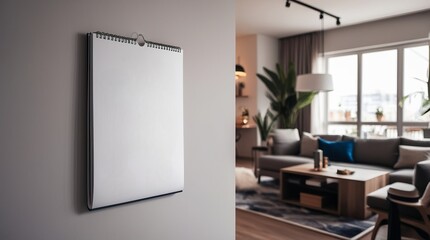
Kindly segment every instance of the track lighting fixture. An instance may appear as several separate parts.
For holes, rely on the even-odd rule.
[[[320,14],[320,19],[322,19],[324,18],[324,14],[332,17],[336,19],[336,25],[340,25],[341,24],[340,19],[340,17],[334,15],[324,11],[320,9],[307,4],[297,0],[286,0],[286,4],[285,5],[286,7],[290,7],[291,5],[290,1],[301,5],[311,9],[319,12]]]

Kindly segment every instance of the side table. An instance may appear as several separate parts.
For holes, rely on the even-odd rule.
[[[253,147],[252,148],[252,158],[254,170],[254,175],[259,178],[258,179],[260,182],[259,173],[259,154],[263,152],[267,152],[268,151],[268,147],[266,146],[255,146]]]

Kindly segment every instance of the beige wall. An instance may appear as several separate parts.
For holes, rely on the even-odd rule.
[[[236,80],[236,82],[245,82],[244,95],[247,97],[236,97],[236,118],[240,118],[241,114],[241,108],[246,107],[249,111],[250,117],[254,116],[257,112],[257,79],[256,75],[257,65],[257,35],[252,35],[236,38],[236,62],[239,62],[245,69],[247,76],[243,78]],[[257,145],[257,132],[256,128],[248,128],[244,129],[236,129],[241,136],[241,138],[237,144],[237,155],[243,157],[251,157],[251,147]],[[250,123],[254,123],[251,119]]]
[[[248,97],[236,97],[236,118],[240,117],[241,113],[241,107],[244,106],[248,108],[251,116],[253,116],[260,111],[263,115],[269,107],[269,102],[266,96],[266,88],[256,76],[257,73],[264,73],[263,67],[267,67],[270,69],[274,69],[279,57],[278,39],[262,35],[250,35],[236,38],[236,61],[240,58],[240,63],[245,69],[247,73],[247,77],[236,81],[242,81],[246,83],[245,94]],[[240,141],[237,144],[238,155],[244,157],[251,157],[251,148],[261,143],[256,127],[250,129],[238,129],[238,130],[242,137]]]
[[[7,0],[0,3],[0,190],[0,239],[30,239],[34,240],[59,239],[101,239],[105,240],[132,239],[235,239],[234,198],[234,111],[234,80],[233,76],[235,29],[235,3],[231,0],[212,1],[204,0],[149,0],[99,1],[95,0],[59,1],[42,0],[38,1]],[[149,40],[181,46],[184,51],[185,188],[183,193],[89,212],[86,208],[86,34],[91,31],[102,31],[129,36],[134,32],[142,33]],[[169,139],[165,139],[165,149],[169,151]]]
[[[429,37],[430,29],[430,11],[420,12],[420,13],[382,20],[345,27],[343,27],[325,32],[325,51],[328,52],[365,47],[377,45],[401,42],[425,38]]]

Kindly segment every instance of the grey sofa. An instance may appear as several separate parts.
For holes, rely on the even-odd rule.
[[[388,139],[361,139],[343,135],[316,135],[320,138],[331,141],[354,141],[354,147],[353,155],[355,160],[353,163],[347,162],[337,162],[333,159],[330,160],[333,165],[345,167],[353,167],[367,169],[372,169],[389,171],[389,183],[397,182],[412,183],[414,174],[414,165],[404,166],[400,166],[398,162],[399,160],[399,147],[402,154],[402,159],[408,158],[408,152],[404,149],[408,146],[421,147],[430,147],[430,140],[414,140],[401,137]],[[257,164],[258,171],[257,172],[259,181],[261,176],[270,176],[275,178],[279,178],[281,168],[307,163],[313,163],[312,157],[309,153],[309,148],[307,154],[304,154],[304,149],[313,144],[304,134],[298,141],[289,141],[283,142],[276,139],[283,139],[281,138],[272,137],[273,141],[269,146],[269,153],[260,157]]]

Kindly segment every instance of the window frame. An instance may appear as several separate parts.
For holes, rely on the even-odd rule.
[[[363,79],[363,67],[362,69],[363,61],[363,54],[371,53],[389,50],[397,50],[397,102],[398,102],[403,98],[404,82],[404,50],[407,48],[423,46],[430,46],[429,41],[422,40],[411,43],[407,43],[378,47],[372,47],[355,50],[345,51],[338,53],[327,53],[324,58],[325,67],[325,71],[328,72],[329,66],[329,58],[353,55],[357,55],[357,121],[354,122],[350,121],[329,121],[328,116],[328,111],[329,97],[327,93],[324,102],[327,107],[327,111],[325,115],[325,120],[326,126],[324,126],[327,132],[330,125],[347,125],[356,126],[358,137],[364,137],[364,133],[362,131],[364,125],[379,125],[396,126],[398,136],[402,136],[404,128],[409,127],[421,127],[425,128],[429,126],[429,122],[403,121],[403,109],[397,104],[396,109],[397,121],[383,121],[385,122],[370,121],[362,122],[362,97],[363,93],[362,89]]]

